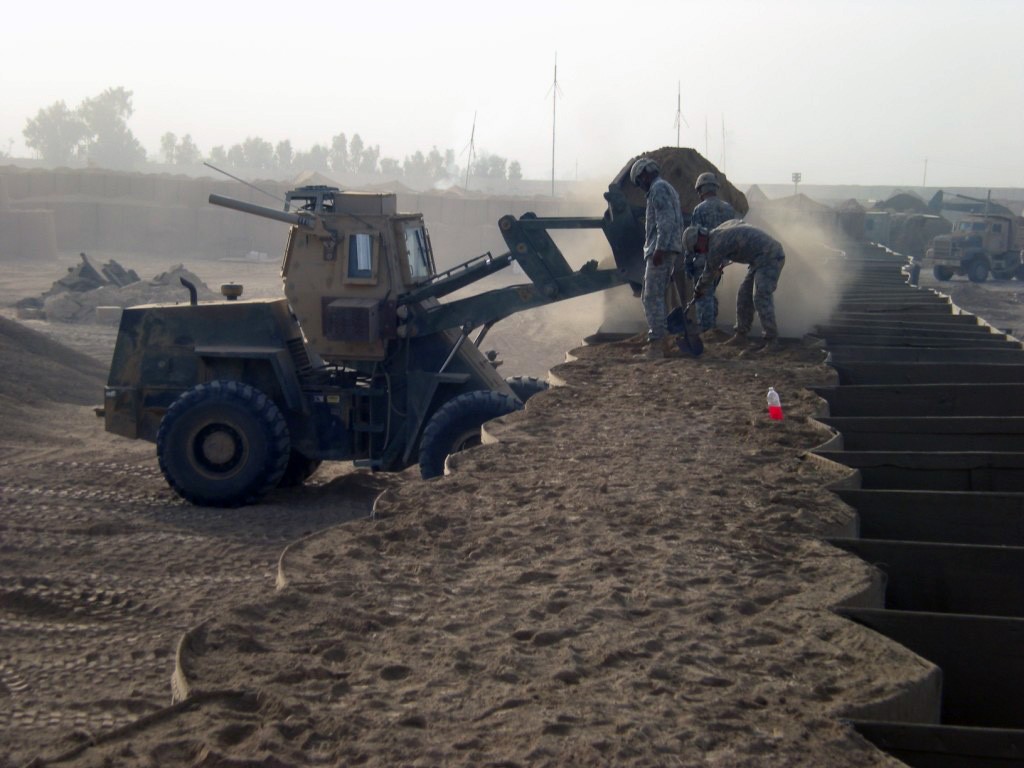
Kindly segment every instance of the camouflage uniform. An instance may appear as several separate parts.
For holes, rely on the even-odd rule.
[[[646,235],[644,248],[645,270],[643,289],[641,297],[649,329],[648,341],[659,340],[667,334],[665,299],[670,271],[682,250],[683,219],[679,197],[674,188],[665,180],[656,177],[647,193],[646,220]],[[653,264],[652,257],[657,250],[666,251],[668,255],[659,267]]]
[[[773,301],[773,296],[786,258],[780,243],[763,231],[751,225],[735,220],[724,223],[710,232],[706,268],[696,287],[699,290],[706,290],[729,261],[748,265],[748,272],[739,289],[737,299],[737,317],[735,331],[739,334],[748,334],[751,329],[755,308],[760,319],[766,341],[778,337]]]
[[[710,231],[725,222],[736,218],[736,214],[731,205],[716,196],[711,196],[700,203],[693,209],[691,224]],[[702,332],[715,328],[718,312],[718,302],[715,291],[721,278],[710,284],[705,294],[694,302],[697,321]],[[704,259],[696,258],[688,264],[688,274],[694,281],[698,278],[704,266]]]

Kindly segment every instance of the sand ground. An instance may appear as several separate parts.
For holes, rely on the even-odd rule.
[[[88,404],[98,403],[115,331],[103,326],[24,325],[83,353],[82,357],[9,334],[0,390],[5,436],[0,449],[0,767],[64,755],[69,765],[808,765],[895,765],[843,724],[843,716],[877,714],[885,704],[911,707],[917,691],[935,684],[935,669],[892,643],[834,616],[830,607],[877,596],[878,579],[867,565],[822,540],[848,530],[852,513],[823,487],[845,473],[808,459],[804,452],[829,436],[812,418],[821,405],[805,387],[832,381],[819,349],[793,341],[775,358],[738,358],[735,351],[710,345],[702,358],[643,362],[629,342],[576,349],[574,362],[557,365],[591,328],[590,308],[569,313],[527,312],[490,334],[509,375],[552,373],[560,385],[489,429],[500,442],[460,455],[450,476],[422,482],[414,471],[386,476],[326,464],[304,488],[275,492],[259,505],[224,512],[192,507],[172,494],[159,473],[152,445],[108,436]],[[974,285],[959,280],[940,286],[997,326],[1021,328],[1020,283]],[[276,267],[190,264],[211,286],[234,278],[250,286],[249,295],[276,295]],[[59,275],[22,265],[0,276],[0,307],[42,291]],[[766,419],[764,393],[770,384],[781,393],[788,418],[780,423]],[[192,697],[173,707],[171,679],[177,669],[177,690]],[[145,275],[171,266],[129,264]]]

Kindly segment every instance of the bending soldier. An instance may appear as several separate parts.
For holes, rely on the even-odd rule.
[[[737,218],[736,213],[732,206],[717,196],[720,185],[714,173],[706,172],[698,175],[694,187],[701,201],[693,210],[691,222],[692,226],[703,228],[709,232],[725,222]],[[716,328],[718,312],[718,302],[715,292],[720,279],[712,282],[702,296],[694,301],[697,321],[702,332]],[[690,278],[696,282],[704,267],[704,259],[692,259],[688,253],[688,271]]]
[[[688,227],[683,236],[685,249],[706,257],[706,265],[695,287],[695,296],[702,296],[721,274],[727,264],[731,262],[746,264],[748,269],[737,295],[735,335],[725,343],[733,345],[745,344],[752,325],[755,308],[763,329],[765,351],[774,351],[778,346],[778,331],[774,310],[773,295],[785,262],[785,253],[780,243],[762,230],[741,221],[733,220],[724,223],[706,234],[695,227]]]

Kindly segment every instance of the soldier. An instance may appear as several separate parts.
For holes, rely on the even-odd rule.
[[[688,252],[705,255],[706,265],[695,287],[695,296],[704,295],[729,262],[748,264],[748,271],[738,291],[737,300],[735,335],[725,343],[732,345],[745,344],[751,327],[755,308],[760,319],[764,336],[764,351],[775,351],[778,347],[778,332],[773,303],[773,296],[786,258],[781,244],[762,230],[738,220],[732,220],[722,224],[706,234],[696,227],[688,227],[683,235],[684,246]]]
[[[644,248],[645,268],[642,301],[648,325],[648,342],[645,354],[648,359],[658,359],[677,353],[667,333],[665,299],[669,275],[682,251],[683,221],[679,197],[674,188],[660,176],[660,170],[654,159],[642,157],[632,165],[629,179],[647,194],[646,219],[646,235]]]
[[[710,232],[724,222],[737,218],[736,213],[732,206],[718,197],[719,182],[712,172],[706,172],[698,175],[694,187],[701,201],[693,210],[691,224],[705,229]],[[706,332],[716,328],[718,312],[718,302],[715,292],[720,278],[709,285],[703,296],[694,301],[697,321],[702,332]],[[692,259],[688,253],[688,273],[692,280],[696,281],[704,267],[704,259]]]

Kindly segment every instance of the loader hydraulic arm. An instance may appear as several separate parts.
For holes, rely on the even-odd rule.
[[[526,309],[603,290],[625,282],[623,268],[599,269],[595,260],[588,262],[578,271],[573,270],[548,233],[551,229],[603,229],[608,236],[607,218],[583,217],[537,217],[530,213],[520,218],[505,216],[498,223],[510,252],[498,257],[482,257],[438,275],[437,279],[398,299],[400,319],[398,334],[407,338],[428,335],[448,328],[485,326]],[[444,304],[434,302],[420,303],[424,299],[442,296],[477,280],[508,265],[514,259],[533,282],[493,290]]]

